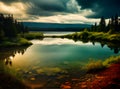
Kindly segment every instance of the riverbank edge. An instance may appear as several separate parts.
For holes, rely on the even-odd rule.
[[[86,66],[87,70],[87,73],[81,77],[79,78],[75,78],[75,79],[73,78],[69,81],[65,81],[62,85],[61,83],[61,88],[64,89],[68,88],[71,89],[109,89],[107,88],[111,89],[116,88],[114,89],[119,89],[120,87],[119,80],[120,82],[120,75],[119,77],[120,69],[119,71],[120,65],[120,55],[118,56],[113,56],[109,58],[108,57],[105,61],[101,62],[97,61],[93,63],[91,62],[89,66]],[[100,64],[102,63],[103,65]]]
[[[44,37],[43,33],[39,32],[33,32],[35,33],[30,32],[29,33],[21,34],[17,34],[19,35],[15,38],[4,38],[0,43],[0,47],[18,47],[25,46],[29,46],[33,44],[34,43],[30,42],[30,40],[35,39],[40,39],[40,40],[44,38]]]
[[[101,42],[99,43],[105,44],[114,45],[114,44],[118,46],[120,45],[120,33],[114,33],[112,34],[108,32],[109,33],[99,32],[92,32],[86,31],[82,31],[80,32],[76,32],[72,34],[63,35],[59,36],[53,36],[55,35],[51,36],[43,36],[46,38],[66,38],[74,40],[76,42],[77,41],[81,41],[85,43],[88,42],[93,42],[91,43],[97,42]]]
[[[13,38],[11,39],[5,39],[5,40],[1,42],[0,47],[15,47],[28,46],[32,45],[32,43],[28,40],[24,38]]]

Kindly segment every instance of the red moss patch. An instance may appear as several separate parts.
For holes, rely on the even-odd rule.
[[[92,74],[92,76],[90,73],[89,77],[87,76],[83,77],[86,78],[82,81],[80,78],[79,81],[73,81],[76,83],[70,86],[70,83],[69,86],[70,88],[68,89],[120,89],[120,63],[116,63],[118,64],[113,64],[108,68],[104,70],[97,73]],[[69,85],[65,83],[66,84],[62,84],[62,89],[66,89],[67,88],[65,87]]]

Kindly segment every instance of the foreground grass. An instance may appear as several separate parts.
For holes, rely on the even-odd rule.
[[[103,69],[107,68],[111,65],[115,63],[119,63],[120,61],[120,56],[115,56],[117,57],[113,56],[109,58],[108,57],[105,61],[97,60],[99,61],[91,60],[87,63],[89,64],[86,64],[85,68],[88,72],[92,72],[99,71]]]
[[[23,81],[21,76],[15,71],[9,68],[9,67],[5,65],[3,60],[0,60],[0,89],[31,89],[27,87]]]

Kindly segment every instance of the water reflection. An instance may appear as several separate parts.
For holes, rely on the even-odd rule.
[[[31,88],[27,88],[26,85],[24,85],[22,81],[19,80],[21,79],[19,75],[20,75],[20,74],[16,72],[17,71],[11,69],[13,58],[15,57],[16,53],[22,54],[23,55],[28,47],[14,47],[10,48],[0,48],[0,89],[29,89]]]
[[[113,50],[115,54],[118,54],[120,50],[120,43],[117,44],[109,42],[98,42],[86,40],[82,40],[74,39],[60,38],[46,38],[42,39],[42,41],[38,40],[34,40],[30,41],[34,44],[38,44],[47,45],[56,45],[69,44],[82,45],[88,44],[92,43],[94,47],[96,43],[100,43],[100,44],[103,49],[105,45],[109,48],[111,49],[109,50]]]
[[[120,49],[120,43],[116,44],[117,43],[107,42],[99,42],[100,43],[102,48],[103,48],[106,44],[109,49],[110,47],[110,50],[114,50],[114,53],[117,54],[119,53]],[[75,42],[82,41],[83,43],[87,43],[90,42],[90,41],[86,39],[81,40],[75,39],[71,39]],[[98,42],[97,42],[93,41],[91,42],[94,46],[96,42],[97,44]]]
[[[3,61],[4,61],[5,65],[9,65],[12,66],[12,60],[15,56],[15,54],[18,54],[16,53],[21,54],[23,55],[28,47],[29,46],[24,46],[22,47],[18,47],[4,48],[0,48],[0,60]]]
[[[12,66],[12,61],[13,57],[11,56],[5,59],[5,65],[9,65]]]
[[[113,50],[115,54],[118,54],[120,50],[120,48],[119,44],[109,43],[100,43],[102,48],[103,48],[106,44],[109,49],[110,47],[110,50]],[[91,42],[93,43],[94,46],[95,44],[95,42]]]
[[[67,80],[78,77],[85,74],[85,72],[83,71],[81,71],[82,66],[90,59],[87,58],[91,58],[102,59],[107,58],[112,55],[115,53],[119,53],[120,49],[120,47],[114,44],[108,43],[110,44],[102,42],[100,45],[98,42],[78,41],[74,42],[73,40],[57,38],[43,38],[45,39],[41,41],[39,40],[33,40],[34,44],[26,51],[27,47],[11,48],[0,48],[0,60],[2,60],[5,67],[7,64],[7,67],[11,66],[16,69],[17,72],[23,75],[23,77],[28,83],[33,84],[37,83],[40,84],[41,87],[45,87],[47,89],[46,87],[59,87],[61,83]],[[14,57],[14,61],[13,59]]]

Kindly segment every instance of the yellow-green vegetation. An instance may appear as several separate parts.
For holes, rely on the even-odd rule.
[[[115,63],[119,63],[120,61],[120,56],[116,56],[116,57],[113,56],[109,58],[104,61],[103,64],[105,67],[109,67],[111,64]]]
[[[86,65],[85,68],[88,72],[94,71],[98,71],[108,67],[112,64],[117,63],[119,63],[120,61],[120,56],[113,56],[109,58],[108,58],[104,61],[98,60],[96,61],[91,59]]]
[[[5,40],[1,42],[0,46],[4,47],[17,46],[24,46],[31,45],[33,44],[26,39],[24,38],[17,38],[7,39],[9,38],[5,39]]]
[[[10,67],[5,65],[4,62],[4,60],[0,60],[0,89],[31,89],[27,87],[24,83],[21,76],[15,71],[10,68]]]
[[[105,33],[103,32],[91,32],[84,30],[86,31],[81,32],[77,32],[72,34],[66,35],[63,37],[72,39],[76,40],[80,40],[85,41],[83,40],[92,41],[103,42],[101,41],[110,42],[119,43],[120,41],[120,33],[115,33],[111,34],[110,32]]]
[[[100,70],[106,67],[104,66],[102,61],[101,60],[95,61],[96,60],[91,60],[87,63],[89,64],[86,64],[85,68],[88,72]]]
[[[32,43],[28,40],[35,39],[43,39],[43,33],[39,32],[28,32],[30,33],[18,34],[19,35],[15,38],[4,38],[1,42],[0,46],[4,47],[15,46],[23,46],[32,45]]]
[[[43,33],[39,32],[30,32],[28,33],[27,33],[19,35],[20,36],[24,37],[24,38],[29,40],[34,39],[41,39],[45,36],[43,36]]]
[[[33,44],[26,39],[24,38],[19,38],[18,43],[18,45],[31,45]]]

